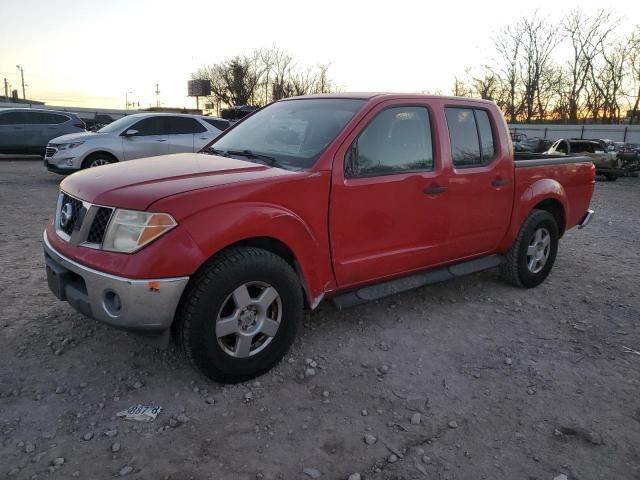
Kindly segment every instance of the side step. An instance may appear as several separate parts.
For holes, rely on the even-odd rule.
[[[337,295],[330,300],[339,311],[357,305],[421,287],[427,285],[437,283],[499,266],[504,262],[504,257],[500,255],[491,255],[437,269],[427,271],[387,281]]]

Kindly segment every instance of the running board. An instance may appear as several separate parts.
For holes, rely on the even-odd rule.
[[[336,309],[341,310],[364,303],[428,285],[437,283],[499,266],[504,262],[504,257],[500,255],[491,255],[441,268],[427,271],[387,281],[337,295],[331,299]]]

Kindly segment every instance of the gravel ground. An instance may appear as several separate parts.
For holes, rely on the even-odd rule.
[[[615,182],[598,182],[593,204],[598,215],[586,230],[571,230],[562,240],[556,265],[547,282],[533,290],[516,289],[502,282],[493,271],[425,288],[339,313],[326,303],[305,318],[301,334],[283,363],[256,381],[233,386],[215,385],[193,370],[176,349],[158,350],[130,334],[117,331],[86,318],[56,300],[46,287],[42,255],[42,228],[53,211],[60,176],[45,172],[40,161],[3,161],[0,170],[0,477],[27,479],[109,478],[122,476],[145,479],[423,479],[640,479],[640,355],[623,351],[625,346],[640,351],[640,300],[638,296],[640,178],[623,178]],[[141,423],[118,418],[115,414],[131,405],[155,401],[163,410],[153,422]]]

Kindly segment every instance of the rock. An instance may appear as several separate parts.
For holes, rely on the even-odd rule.
[[[205,401],[207,404],[212,405],[216,402],[215,401],[213,397],[210,396],[206,398]]]
[[[507,357],[504,361],[505,365],[510,366],[511,366],[513,362],[511,358]]]
[[[351,474],[348,478],[348,480],[361,480],[361,476],[358,472]]]
[[[141,383],[143,382],[137,381],[133,384],[133,387],[134,389],[138,389],[142,388],[143,384]]]
[[[116,453],[120,451],[121,447],[121,446],[120,442],[114,442],[111,446],[110,448],[112,453]]]
[[[473,372],[472,375],[474,378],[479,379],[481,376],[479,372]]]
[[[365,434],[363,438],[364,442],[368,445],[372,445],[376,443],[377,442],[377,438],[373,435],[368,433],[366,434]]]
[[[125,476],[132,472],[134,469],[130,465],[126,465],[120,469],[119,474],[121,476]]]
[[[250,392],[245,393],[243,398],[244,398],[245,401],[248,402],[253,400],[253,393],[249,391]]]
[[[362,416],[366,416],[368,415],[368,411],[366,409],[362,409],[364,410],[361,410],[361,414]]]
[[[380,372],[383,374],[387,374],[389,370],[389,367],[386,365],[382,365],[380,368]]]
[[[94,435],[93,432],[89,432],[85,434],[84,434],[82,438],[84,441],[88,441],[92,439]]]
[[[30,454],[34,452],[35,450],[35,446],[34,444],[30,442],[26,442],[24,448],[24,452],[28,454]]]
[[[325,398],[328,398],[330,394],[328,390],[327,392],[326,390],[322,392],[322,396]]]
[[[57,466],[62,466],[65,462],[65,458],[63,457],[57,457],[53,459],[52,464],[52,465]]]
[[[527,390],[527,394],[530,395],[534,395],[536,393],[535,389],[531,388],[528,388]]]
[[[394,463],[398,461],[398,457],[394,454],[391,454],[388,458],[388,462],[390,463]]]
[[[452,429],[454,429],[458,428],[458,425],[456,421],[451,421],[448,423],[448,427]]]
[[[65,392],[66,391],[64,387],[60,386],[58,386],[57,388],[56,386],[55,393],[57,394],[61,394]]]
[[[190,421],[190,418],[186,415],[183,412],[176,417],[176,419],[179,423],[184,424]]]
[[[321,474],[317,469],[313,468],[303,468],[303,473],[309,477],[315,479],[320,478]]]
[[[557,476],[552,480],[568,480],[568,478],[565,474],[561,474]]]
[[[310,367],[305,369],[304,376],[307,377],[315,376],[316,374],[316,370],[313,368]]]
[[[79,385],[80,388],[86,388],[88,385],[88,383],[86,382],[81,382]]]
[[[414,413],[411,417],[410,423],[413,425],[419,425],[421,422],[421,417],[420,413]]]
[[[118,430],[115,428],[111,428],[113,429],[106,430],[104,431],[104,435],[110,438],[111,438],[115,437],[118,433]]]

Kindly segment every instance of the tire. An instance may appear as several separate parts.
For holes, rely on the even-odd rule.
[[[82,169],[94,168],[96,167],[113,163],[117,161],[117,159],[111,155],[107,153],[98,152],[89,155],[82,163]]]
[[[268,251],[251,247],[234,247],[221,253],[208,262],[192,280],[182,300],[176,317],[178,341],[191,363],[211,379],[223,383],[235,383],[251,379],[269,370],[281,360],[292,344],[303,313],[303,293],[298,277],[290,265],[280,257]]]
[[[514,243],[506,256],[506,260],[502,267],[502,275],[504,279],[517,286],[527,288],[535,287],[544,281],[552,269],[557,253],[559,238],[559,230],[555,218],[549,212],[537,209],[532,211],[523,224]],[[538,259],[539,252],[542,252],[542,258]],[[548,247],[543,245],[547,242]]]

